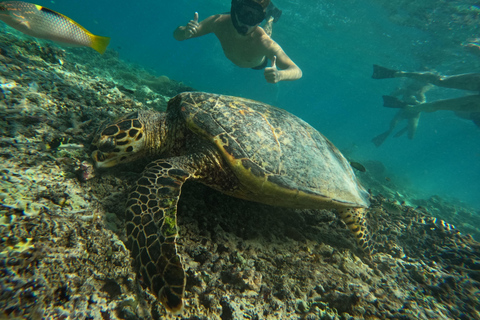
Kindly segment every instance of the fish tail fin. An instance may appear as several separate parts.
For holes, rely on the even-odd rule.
[[[106,49],[110,42],[111,37],[104,37],[100,36],[92,35],[92,42],[90,47],[92,48],[101,54],[103,54],[106,50]]]
[[[392,96],[385,95],[383,96],[382,96],[384,104],[383,102],[383,106],[385,107],[392,108],[403,108],[408,107],[408,103],[404,102],[397,98]]]
[[[396,73],[397,73],[397,70],[394,70],[390,69],[377,65],[374,64],[373,67],[373,72],[372,77],[373,79],[377,79],[394,78]]]

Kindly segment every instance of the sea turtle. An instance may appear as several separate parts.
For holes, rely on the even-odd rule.
[[[153,156],[158,159],[149,164],[127,200],[126,223],[127,243],[139,272],[146,284],[168,311],[177,312],[182,309],[185,284],[185,275],[176,246],[178,231],[176,220],[177,205],[183,183],[188,179],[193,179],[231,196],[272,205],[299,208],[334,208],[355,236],[359,245],[368,252],[372,245],[366,226],[364,215],[365,208],[369,205],[368,194],[358,182],[348,162],[333,144],[307,123],[284,110],[256,101],[236,97],[198,92],[184,92],[169,100],[166,112],[140,110],[100,129],[92,144],[97,147],[92,156],[98,167],[109,167],[148,156]]]

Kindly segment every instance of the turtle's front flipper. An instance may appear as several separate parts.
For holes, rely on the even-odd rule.
[[[185,275],[181,261],[176,248],[176,239],[178,232],[176,220],[177,205],[183,183],[192,175],[184,167],[180,157],[166,160],[159,160],[149,165],[145,170],[142,177],[137,181],[136,187],[130,195],[127,203],[126,220],[126,229],[128,240],[128,246],[131,251],[139,274],[152,292],[167,309],[172,312],[180,312],[183,306],[183,297],[185,285]]]
[[[182,156],[158,160],[147,166],[142,177],[138,180],[135,188],[130,195],[127,203],[126,218],[126,228],[128,240],[128,247],[131,251],[139,274],[153,293],[169,312],[180,312],[183,307],[183,298],[186,280],[180,257],[177,253],[176,240],[178,234],[176,212],[177,214],[177,206],[183,184],[189,178],[195,179],[207,185],[220,185],[233,192],[237,182],[231,172],[224,165],[220,156],[213,150],[202,148],[200,152]]]
[[[343,220],[349,229],[354,235],[356,239],[358,244],[362,249],[365,252],[369,254],[374,254],[376,251],[375,245],[368,230],[367,225],[367,221],[365,215],[365,208],[347,208],[338,210],[340,218]]]

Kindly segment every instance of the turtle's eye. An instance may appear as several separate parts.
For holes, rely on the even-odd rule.
[[[116,145],[115,139],[112,137],[106,137],[102,139],[101,140],[98,144],[98,149],[102,152],[110,152],[114,150]]]

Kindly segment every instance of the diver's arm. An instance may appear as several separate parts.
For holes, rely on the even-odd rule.
[[[273,45],[270,47],[274,49],[269,51],[267,56],[272,62],[272,66],[268,68],[265,68],[264,74],[267,82],[272,83],[276,83],[280,81],[291,81],[299,79],[302,77],[302,71],[288,56],[279,45],[272,41]]]
[[[194,19],[189,21],[189,23],[185,26],[180,26],[175,29],[173,35],[176,40],[181,41],[188,39],[202,36],[209,33],[213,32],[214,28],[214,24],[219,16],[217,15],[211,16],[207,18],[199,23],[198,20],[198,14],[199,13],[195,12]]]
[[[284,57],[280,56],[276,56],[277,58],[277,63],[278,67],[282,70],[279,70],[280,76],[280,80],[278,81],[290,81],[297,80],[301,78],[303,74],[301,69],[284,53],[283,52]]]

